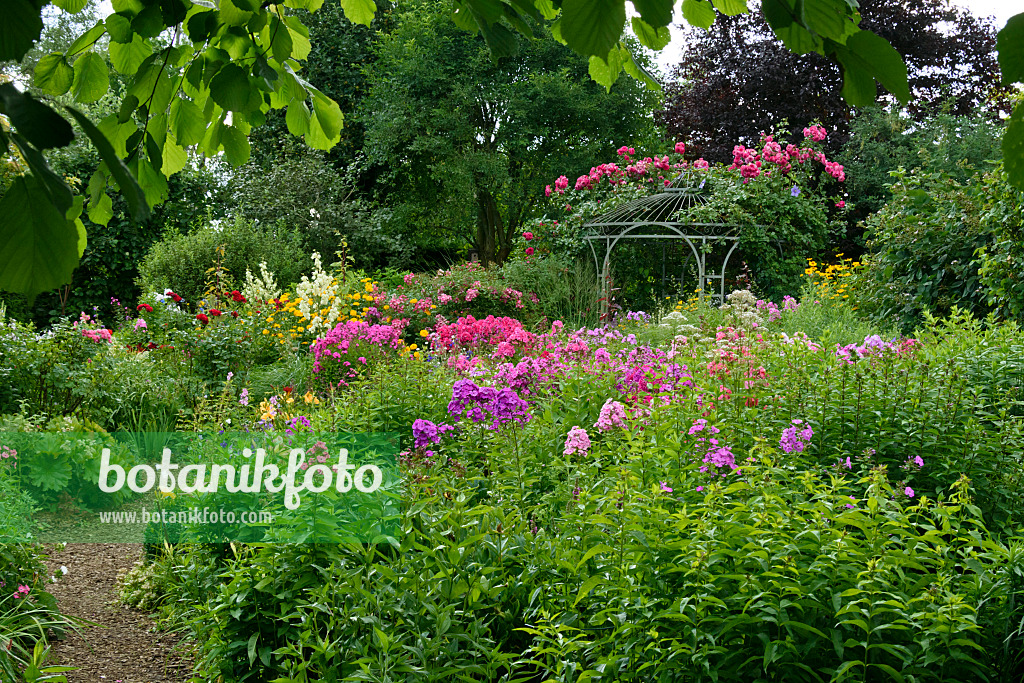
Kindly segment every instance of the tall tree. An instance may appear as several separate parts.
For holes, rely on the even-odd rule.
[[[848,138],[851,108],[844,98],[844,76],[838,65],[814,53],[796,55],[778,41],[761,13],[719,18],[708,32],[690,29],[687,53],[672,73],[673,81],[667,86],[665,108],[657,116],[671,135],[691,141],[693,152],[714,161],[730,162],[734,140],[750,145],[784,119],[794,133],[818,119],[833,133],[828,141],[833,153]],[[860,26],[886,38],[905,58],[912,97],[909,112],[919,118],[935,112],[945,101],[947,114],[966,115],[985,107],[993,118],[1009,110],[1007,88],[1000,85],[1000,73],[995,54],[996,34],[991,24],[944,0],[862,0]],[[890,99],[886,90],[878,85],[878,100]]]
[[[483,38],[463,32],[436,2],[407,3],[396,18],[396,29],[381,40],[376,64],[370,74],[370,93],[358,118],[366,125],[366,151],[370,161],[382,170],[379,181],[380,199],[419,234],[434,240],[461,239],[476,247],[484,263],[504,261],[523,222],[551,177],[583,173],[618,146],[654,132],[649,112],[654,103],[650,92],[634,80],[622,76],[608,93],[588,77],[588,63],[537,26],[538,39],[517,38],[517,54],[494,60]]]

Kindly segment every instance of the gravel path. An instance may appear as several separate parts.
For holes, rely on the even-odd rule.
[[[177,648],[179,637],[155,629],[151,615],[121,605],[116,602],[115,582],[119,572],[130,568],[141,556],[141,544],[68,544],[64,550],[51,556],[50,568],[53,572],[62,565],[68,567],[68,574],[52,588],[61,612],[100,624],[107,628],[87,627],[79,634],[69,633],[66,640],[54,643],[55,659],[62,665],[80,667],[67,675],[69,683],[184,683],[189,680],[191,668],[187,656]]]

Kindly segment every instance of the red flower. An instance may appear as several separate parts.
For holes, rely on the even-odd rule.
[[[222,311],[218,310],[220,309],[213,308],[209,310],[209,312],[211,316],[217,317],[222,315]]]
[[[525,252],[527,256],[531,256],[534,252],[534,248],[532,247],[527,247],[525,251]]]
[[[209,320],[209,318],[204,314],[200,313],[196,315],[196,319],[201,323],[204,325],[208,324]]]
[[[523,235],[524,239],[528,241],[533,239],[534,236],[532,232],[524,232]]]
[[[148,312],[153,312],[153,309],[151,305],[144,303],[137,306],[137,311],[141,311],[140,312],[144,310]]]
[[[175,303],[179,303],[183,300],[181,296],[177,294],[172,291],[168,291],[167,296],[170,296]]]
[[[289,386],[285,386],[283,389],[286,395],[291,393],[293,389],[293,387]]]
[[[246,297],[237,290],[235,290],[231,292],[232,301],[239,302],[246,302]]]
[[[237,311],[231,311],[231,315],[236,318],[237,318],[239,314],[238,313]]]

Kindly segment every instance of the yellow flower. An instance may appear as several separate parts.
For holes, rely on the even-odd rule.
[[[416,360],[421,360],[421,353],[418,351],[416,351],[413,355]]]
[[[319,399],[315,397],[311,391],[307,391],[303,398],[306,404],[319,405],[320,403]]]
[[[264,328],[262,333],[265,335],[267,335],[269,334],[269,330]]]
[[[410,299],[409,303],[412,304],[416,304],[418,300],[418,299],[413,298],[415,299]]]
[[[428,330],[424,329],[420,331],[419,335],[424,338],[428,337],[430,335],[429,334]]]

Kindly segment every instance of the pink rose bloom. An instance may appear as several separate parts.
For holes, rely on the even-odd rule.
[[[528,231],[523,233],[523,237],[528,241],[533,239],[534,237],[533,233]]]
[[[527,247],[525,251],[525,252],[527,256],[531,256],[534,252],[534,248],[532,247]]]
[[[552,190],[551,185],[547,185],[546,187],[545,185],[545,197],[550,197],[552,193]]]
[[[675,152],[681,155],[685,153],[686,148],[684,142],[677,142],[675,145]]]

